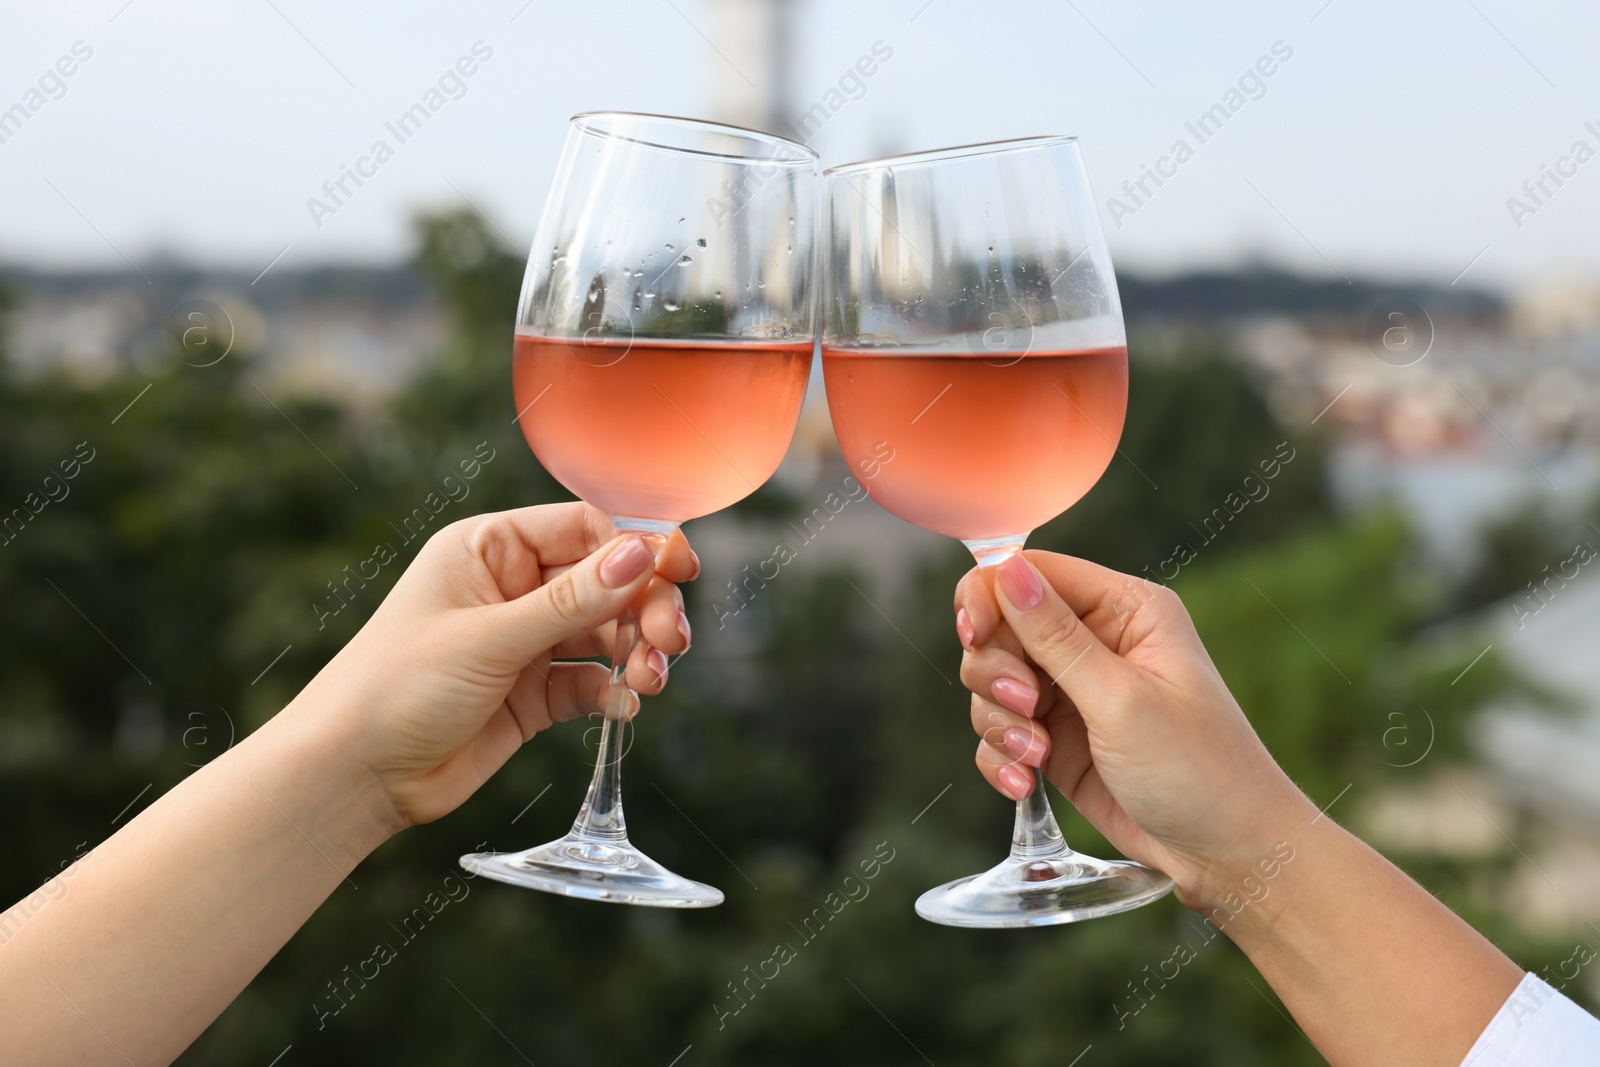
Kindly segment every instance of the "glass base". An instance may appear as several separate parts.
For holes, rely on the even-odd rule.
[[[459,863],[464,870],[514,885],[577,898],[643,906],[675,908],[701,908],[721,905],[725,896],[720,890],[676,875],[642,853],[627,840],[603,842],[569,833],[565,837],[519,853],[478,853],[461,856]]]
[[[921,894],[914,907],[923,919],[943,925],[974,928],[1002,928],[1053,925],[1087,920],[1137,908],[1169,894],[1175,883],[1166,875],[1129,860],[1106,861],[1069,852],[1059,856],[1028,859],[1012,856],[984,873],[955,880]]]

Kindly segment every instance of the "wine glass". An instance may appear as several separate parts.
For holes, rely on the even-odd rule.
[[[828,203],[826,306],[822,359],[830,415],[846,462],[875,472],[864,484],[878,504],[918,526],[962,540],[982,567],[993,567],[1021,550],[1028,533],[1081,499],[1109,466],[1124,423],[1128,383],[1125,332],[1111,263],[1075,137],[1039,137],[903,155],[826,170]],[[1099,860],[1068,849],[1046,797],[1043,775],[1035,771],[1033,792],[1018,804],[1010,856],[991,870],[926,891],[915,904],[919,915],[936,923],[972,927],[1035,926],[1082,920],[1138,907],[1171,891],[1169,877],[1131,861]]]
[[[572,118],[524,275],[513,355],[515,401],[523,433],[542,465],[570,491],[607,513],[618,531],[635,531],[657,546],[682,522],[722,509],[755,491],[776,470],[793,436],[811,367],[815,335],[814,247],[818,157],[802,144],[754,131],[679,118],[629,113],[584,113]],[[639,631],[632,607],[618,620],[597,763],[582,809],[567,836],[512,855],[481,853],[461,857],[463,868],[501,881],[575,897],[662,907],[708,907],[723,901],[721,890],[675,875],[629,843],[621,800],[620,762],[635,696],[623,676]]]

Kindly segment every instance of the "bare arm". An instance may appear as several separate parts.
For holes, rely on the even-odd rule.
[[[1032,777],[1014,764],[1040,765],[1077,808],[1125,854],[1173,876],[1179,898],[1232,938],[1272,985],[1313,1043],[1335,1067],[1405,1064],[1409,1067],[1456,1067],[1523,976],[1520,968],[1419,885],[1316,808],[1276,766],[1218,675],[1179,599],[1168,589],[1069,557],[1027,552],[988,572],[972,571],[957,592],[957,628],[966,649],[962,679],[972,691],[978,768],[999,791],[1015,799],[1032,789]]]
[[[465,800],[527,740],[550,723],[599,712],[610,672],[599,663],[553,663],[553,658],[606,652],[612,630],[604,623],[636,600],[645,638],[628,665],[628,683],[638,691],[658,692],[665,679],[665,654],[686,650],[690,636],[675,582],[691,579],[699,567],[680,535],[654,553],[635,537],[611,539],[608,520],[582,505],[560,505],[479,517],[445,528],[428,543],[366,626],[284,711],[236,747],[183,781],[74,866],[0,917],[0,1016],[8,1063],[120,1066],[169,1063],[205,1029],[366,855],[405,826],[438,818]]]

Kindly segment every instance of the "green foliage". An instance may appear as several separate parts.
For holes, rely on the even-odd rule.
[[[995,861],[1004,849],[1011,811],[970,769],[973,746],[950,611],[951,588],[968,565],[954,545],[883,618],[865,599],[859,574],[782,575],[765,598],[749,658],[731,667],[688,656],[643,720],[628,758],[629,811],[639,843],[670,867],[724,886],[729,902],[707,913],[624,909],[461,880],[454,858],[470,848],[516,848],[561,833],[582,792],[595,739],[578,724],[543,735],[456,814],[387,843],[340,889],[181,1061],[263,1064],[292,1042],[291,1063],[665,1063],[743,1063],[1068,1064],[1092,1043],[1096,1059],[1145,1064],[1315,1064],[1322,1061],[1263,995],[1264,985],[1227,941],[1209,942],[1175,901],[1078,927],[998,933],[949,930],[921,922],[910,903],[923,888]],[[479,219],[460,214],[422,222],[420,263],[456,324],[442,357],[380,419],[360,421],[325,402],[264,399],[243,356],[146,379],[0,381],[0,509],[19,505],[84,440],[96,456],[0,553],[0,780],[1,895],[15,900],[228,743],[279,709],[370,613],[421,542],[404,536],[405,520],[485,441],[495,456],[430,523],[567,496],[531,458],[510,418],[509,341],[521,264]],[[1098,488],[1035,540],[1141,574],[1191,544],[1175,582],[1240,701],[1288,772],[1324,803],[1349,784],[1354,799],[1398,778],[1393,716],[1425,708],[1439,728],[1431,761],[1460,755],[1466,716],[1507,682],[1492,657],[1451,685],[1474,651],[1419,638],[1440,601],[1410,577],[1405,531],[1391,519],[1344,523],[1327,506],[1319,446],[1276,425],[1248,379],[1217,353],[1136,362],[1124,451]],[[1199,527],[1286,441],[1295,451],[1263,496],[1209,537]],[[330,589],[381,540],[401,556],[330,616]],[[1469,870],[1439,864],[1418,872],[1453,903],[1468,903]],[[1198,956],[1161,988],[1140,984],[1182,941]],[[406,919],[449,880],[470,890],[424,923]],[[1091,852],[1109,847],[1061,802],[1070,840]],[[373,979],[351,978],[382,942],[398,951]],[[795,955],[771,981],[749,978],[783,943]],[[1492,935],[1506,932],[1494,914],[1477,915]],[[694,622],[711,620],[691,589]]]

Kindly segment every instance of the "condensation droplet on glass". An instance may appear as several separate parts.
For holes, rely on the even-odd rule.
[[[646,300],[654,300],[658,293],[654,290],[645,290],[642,297]]]
[[[790,246],[786,246],[786,254],[793,255],[793,249],[792,245],[788,245]]]
[[[680,266],[691,264],[692,258],[689,254],[685,253],[680,256],[677,262]]]
[[[793,226],[797,223],[794,217],[790,217],[788,220],[789,225]]]
[[[703,248],[707,248],[707,242],[704,237],[697,239],[697,243],[698,247]]]
[[[662,303],[664,309],[670,312],[680,310],[682,306],[674,297],[664,297]]]
[[[720,301],[723,295],[721,290],[716,290],[713,295],[716,300]]]

